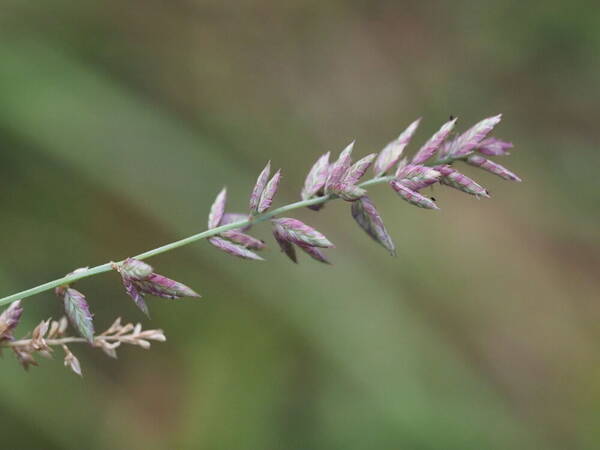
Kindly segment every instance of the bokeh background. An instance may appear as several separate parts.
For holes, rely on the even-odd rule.
[[[63,367],[59,357],[25,373],[8,353],[0,363],[0,427],[4,449],[589,449],[600,448],[599,164],[600,9],[595,1],[480,2],[240,0],[53,1],[3,0],[0,6],[0,112],[1,296],[59,277],[77,267],[119,259],[202,230],[210,203],[223,184],[229,186],[231,211],[244,211],[252,184],[268,158],[285,172],[278,203],[295,201],[307,170],[318,155],[357,139],[357,156],[377,151],[417,116],[425,117],[411,150],[452,115],[459,116],[461,130],[487,115],[505,113],[496,135],[515,142],[513,154],[503,162],[525,179],[520,185],[464,168],[492,191],[493,199],[480,201],[455,191],[438,188],[439,213],[412,208],[381,186],[372,193],[398,248],[398,258],[391,258],[351,221],[347,205],[337,202],[319,213],[299,210],[295,216],[319,228],[337,244],[330,268],[304,258],[298,266],[288,263],[271,241],[266,263],[241,262],[201,242],[151,260],[160,272],[191,285],[205,296],[200,300],[167,301],[149,298],[153,318],[147,321],[125,295],[114,273],[79,282],[91,303],[99,330],[119,316],[165,330],[169,340],[147,352],[137,348],[123,348],[117,362],[88,347],[77,348],[85,374],[83,381]],[[27,300],[23,334],[42,318],[60,315],[60,303],[49,293]],[[258,236],[270,240],[268,226],[255,229]]]

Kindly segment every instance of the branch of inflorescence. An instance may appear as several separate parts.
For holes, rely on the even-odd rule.
[[[245,259],[262,260],[253,250],[262,250],[266,244],[243,231],[251,226],[268,221],[272,222],[273,237],[284,254],[296,263],[298,249],[317,261],[329,263],[321,249],[333,247],[332,243],[321,233],[300,220],[288,216],[287,212],[306,207],[317,210],[326,203],[338,199],[349,202],[352,217],[362,230],[392,255],[396,254],[394,244],[365,188],[380,184],[388,184],[398,196],[411,205],[430,210],[439,209],[435,201],[419,191],[439,183],[478,198],[489,198],[489,191],[451,165],[459,160],[510,181],[522,181],[517,175],[488,157],[508,155],[513,143],[487,136],[501,120],[500,114],[481,120],[463,133],[453,134],[457,119],[452,117],[428,139],[410,159],[401,155],[417,129],[421,119],[415,120],[395,139],[387,144],[380,152],[367,155],[354,162],[352,158],[353,142],[345,147],[334,162],[330,163],[331,151],[321,155],[308,172],[301,193],[302,200],[270,210],[281,180],[281,168],[271,176],[271,160],[262,170],[250,194],[248,215],[227,212],[227,188],[222,188],[211,205],[208,216],[207,230],[117,262],[112,261],[90,268],[79,268],[63,277],[0,299],[0,306],[10,304],[0,315],[0,347],[11,347],[17,359],[25,369],[36,364],[34,354],[49,356],[52,351],[51,346],[61,346],[64,353],[64,364],[78,375],[82,374],[79,361],[66,344],[87,343],[102,349],[108,356],[116,357],[116,349],[123,343],[149,348],[152,341],[165,341],[162,330],[142,330],[141,324],[121,324],[120,317],[103,334],[95,335],[93,317],[84,294],[69,286],[76,281],[115,270],[120,275],[126,292],[141,311],[148,314],[148,307],[144,300],[144,294],[165,298],[201,297],[187,286],[157,273],[144,260],[205,239],[214,247],[230,255]],[[20,321],[23,311],[20,300],[51,290],[63,301],[66,316],[57,321],[44,320],[24,339],[14,340],[13,331]],[[371,166],[375,177],[361,183],[359,181]],[[70,322],[80,336],[67,336],[65,332]]]
[[[231,223],[207,230],[145,252],[134,257],[135,259],[142,260],[191,244],[197,241],[211,237],[233,229],[242,228],[269,220],[274,217],[293,210],[324,203],[339,198],[331,194],[289,204],[252,217],[247,220]],[[0,299],[0,306],[8,304],[14,301],[23,299],[51,290],[57,287],[69,284],[81,279],[86,278],[114,270],[114,262],[108,262],[85,270],[81,270],[69,275],[5,297]],[[357,186],[364,187],[390,182],[395,176],[375,177],[360,184]]]

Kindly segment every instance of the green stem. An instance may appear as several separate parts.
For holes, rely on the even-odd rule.
[[[208,238],[217,235],[226,231],[259,223],[292,210],[319,204],[338,198],[332,194],[301,201],[300,201],[277,208],[263,214],[251,217],[247,220],[232,223],[198,233],[188,237],[142,253],[133,257],[137,259],[146,259],[190,244],[202,239]],[[0,300],[0,306],[44,292],[51,290],[59,286],[69,284],[81,279],[107,272],[113,270],[113,262],[109,262],[104,264],[81,271],[5,297]],[[360,184],[359,187],[364,187],[391,181],[395,177],[391,176],[375,177]]]

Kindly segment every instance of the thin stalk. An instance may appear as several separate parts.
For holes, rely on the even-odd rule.
[[[80,337],[63,337],[65,338],[44,339],[44,343],[48,346],[56,346],[74,343],[83,343],[90,344],[87,339]],[[32,343],[32,339],[21,339],[23,340],[7,341],[0,342],[0,347],[27,347]],[[106,336],[100,335],[94,337],[94,342],[103,341],[112,342],[123,341],[131,338],[131,336],[125,336],[125,340],[122,336],[117,335],[115,336]]]
[[[278,215],[297,209],[324,203],[339,198],[333,195],[326,195],[306,200],[300,201],[283,206],[262,214],[251,217],[249,219],[232,223],[198,233],[185,238],[142,253],[133,257],[142,260],[191,244],[199,240],[211,237],[232,229],[241,228],[263,222]],[[51,281],[37,286],[5,297],[0,299],[0,306],[8,304],[14,301],[27,298],[53,289],[59,286],[69,284],[81,279],[93,276],[113,270],[113,262],[109,262]],[[376,177],[359,184],[360,188],[388,182],[395,178],[393,176],[386,176],[382,177]]]

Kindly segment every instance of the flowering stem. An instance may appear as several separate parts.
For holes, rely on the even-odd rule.
[[[86,338],[80,337],[63,337],[65,338],[48,339],[44,339],[44,343],[49,346],[56,346],[73,343],[84,343],[89,344],[89,342]],[[32,339],[21,339],[23,340],[6,341],[0,342],[0,347],[26,347],[32,343]],[[103,336],[102,335],[93,337],[95,342],[101,341],[114,342],[123,341],[131,338],[131,336]]]
[[[135,259],[142,260],[158,255],[195,242],[199,240],[211,237],[233,229],[242,228],[246,226],[263,222],[271,218],[289,211],[314,205],[325,203],[338,197],[332,194],[301,201],[283,206],[262,214],[256,215],[246,220],[231,223],[207,230],[182,239],[142,253],[134,257]],[[72,283],[78,280],[114,270],[112,261],[98,266],[79,271],[69,275],[8,296],[0,299],[0,306],[44,292],[48,291],[60,286]],[[388,182],[394,179],[394,176],[384,176],[370,179],[357,186],[364,187]]]

